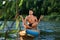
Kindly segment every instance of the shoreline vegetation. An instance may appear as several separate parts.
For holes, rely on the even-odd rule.
[[[46,21],[60,21],[60,15],[48,15],[44,16],[45,17],[41,20]],[[0,21],[6,21],[4,20],[11,21],[15,21],[17,20],[13,18],[11,19],[6,19],[2,18],[1,20],[0,18]],[[26,15],[23,15],[24,19]]]

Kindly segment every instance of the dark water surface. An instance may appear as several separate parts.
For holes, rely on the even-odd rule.
[[[45,21],[41,21],[38,25],[38,30],[42,31],[40,32],[40,36],[37,38],[35,38],[35,40],[39,40],[37,39],[42,40],[60,40],[60,22],[52,22],[54,21],[49,22]],[[5,40],[5,36],[6,34],[5,35],[6,31],[8,31],[7,35],[9,36],[6,38],[8,40],[15,40],[19,39],[17,35],[17,30],[21,27],[17,27],[16,29],[16,23],[12,21],[7,21],[7,25],[3,26],[5,27],[1,26],[4,22],[5,21],[0,21],[0,28],[3,27],[2,31],[1,29],[0,32],[0,40]],[[22,22],[20,22],[20,26],[23,28],[21,28],[23,31],[24,28],[22,26]],[[12,24],[13,22],[13,26]],[[12,26],[11,27],[11,25],[12,25]]]

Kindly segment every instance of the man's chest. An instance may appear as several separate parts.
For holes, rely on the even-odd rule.
[[[35,20],[35,17],[28,17],[28,20],[33,21]]]

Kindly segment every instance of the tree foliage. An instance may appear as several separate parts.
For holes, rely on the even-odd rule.
[[[60,16],[60,1],[58,0],[4,0],[0,0],[0,20],[5,20],[3,19],[11,20],[12,19],[13,20],[18,10],[20,10],[23,15],[29,14],[28,13],[28,11],[31,7],[34,11],[34,14],[38,17],[41,15],[53,15],[53,14],[58,16],[59,14]],[[5,1],[4,5],[3,3]]]

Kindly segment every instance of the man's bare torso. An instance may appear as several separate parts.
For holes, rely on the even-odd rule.
[[[29,15],[26,17],[26,19],[29,23],[33,23],[37,21],[37,18],[36,17],[32,15],[33,16]]]

